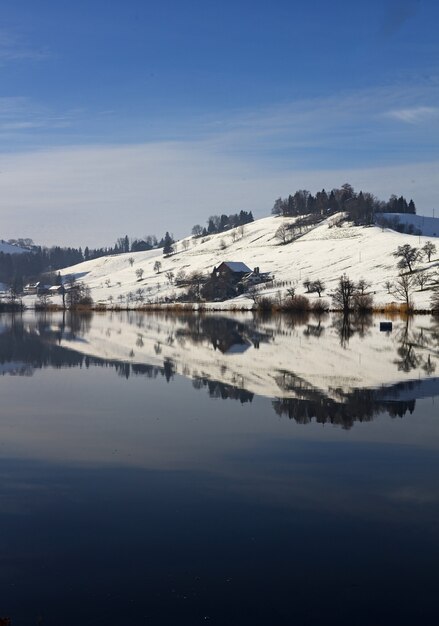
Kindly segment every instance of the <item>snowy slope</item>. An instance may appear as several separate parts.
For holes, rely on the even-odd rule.
[[[2,240],[0,240],[0,253],[9,254],[20,254],[25,253],[30,251],[18,246],[12,245]]]
[[[439,237],[439,218],[412,214],[390,213],[383,213],[382,216],[390,220],[397,218],[400,224],[412,225],[415,230],[419,232],[424,236],[431,237]]]
[[[277,229],[283,223],[294,222],[293,218],[268,217],[246,225],[244,234],[234,241],[232,231],[200,239],[188,238],[178,242],[176,253],[165,259],[161,250],[134,253],[105,257],[79,264],[61,271],[64,276],[73,274],[89,286],[95,302],[124,303],[129,292],[135,297],[138,289],[142,289],[145,301],[154,302],[156,298],[172,297],[179,293],[179,289],[169,284],[165,273],[183,270],[188,274],[196,270],[206,273],[223,261],[242,261],[252,268],[258,266],[261,272],[272,272],[276,281],[272,289],[262,293],[273,296],[279,292],[285,293],[290,285],[296,285],[296,293],[306,293],[302,283],[306,278],[323,280],[327,287],[327,295],[334,288],[339,277],[345,272],[353,281],[363,278],[372,283],[376,304],[383,304],[395,300],[385,289],[385,282],[397,278],[396,261],[392,254],[398,246],[406,243],[422,247],[429,238],[402,234],[377,227],[357,227],[347,224],[336,226],[334,217],[323,222],[305,235],[286,245],[281,245],[275,235]],[[215,303],[216,307],[227,308],[241,306],[252,306],[252,301],[244,295],[224,303]],[[432,291],[416,291],[413,298],[416,308],[428,307]],[[436,254],[430,264],[425,263],[420,266],[420,271],[438,272],[439,258]],[[158,260],[163,264],[159,273],[154,272],[154,264]],[[141,281],[137,279],[136,272],[139,268],[145,271]],[[130,261],[131,256],[134,261],[132,267]]]

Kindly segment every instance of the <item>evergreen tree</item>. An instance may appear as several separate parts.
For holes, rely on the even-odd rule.
[[[171,255],[174,251],[173,245],[174,241],[168,231],[167,231],[164,238],[163,253],[165,255]]]

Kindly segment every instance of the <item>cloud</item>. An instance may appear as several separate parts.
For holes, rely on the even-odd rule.
[[[146,143],[135,146],[108,146],[70,147],[17,154],[0,155],[0,214],[2,226],[1,237],[28,236],[41,243],[59,243],[67,245],[109,245],[120,235],[141,236],[148,233],[162,235],[167,229],[179,237],[187,234],[194,223],[204,223],[209,214],[246,209],[260,217],[268,215],[275,198],[300,188],[307,188],[314,192],[323,187],[329,189],[349,181],[358,189],[368,190],[385,199],[394,193],[414,198],[419,208],[431,213],[432,201],[439,196],[438,162],[405,164],[391,167],[301,169],[290,167],[274,169],[263,163],[223,154],[211,149],[209,143]]]
[[[14,33],[1,29],[0,30],[0,62],[14,61],[27,59],[28,60],[38,60],[46,58],[48,55],[48,50],[42,48],[38,49],[31,46],[24,42],[20,36]]]
[[[439,107],[425,106],[417,106],[412,108],[398,109],[387,112],[387,115],[405,123],[414,124],[422,123],[430,120],[439,117]]]
[[[74,109],[61,112],[57,112],[48,107],[42,105],[24,97],[0,97],[0,137],[5,141],[11,133],[13,137],[18,137],[23,140],[32,137],[31,131],[42,130],[46,131],[60,129],[65,129],[82,118],[83,110]],[[46,134],[46,142],[50,139],[50,135]]]

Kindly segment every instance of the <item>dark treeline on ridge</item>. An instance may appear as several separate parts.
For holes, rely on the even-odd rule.
[[[413,200],[408,201],[402,196],[398,197],[393,194],[387,202],[379,200],[372,193],[360,191],[358,194],[350,184],[345,184],[340,188],[334,188],[328,193],[324,189],[313,195],[308,190],[299,190],[285,198],[279,197],[274,203],[271,214],[287,217],[312,214],[325,215],[342,211],[348,213],[354,224],[373,224],[375,213],[401,213],[416,214],[416,208]]]
[[[219,233],[253,222],[254,220],[251,210],[249,212],[241,210],[239,213],[227,215],[225,214],[210,216],[207,221],[207,227],[203,227],[197,223],[192,229],[192,235],[196,237]]]

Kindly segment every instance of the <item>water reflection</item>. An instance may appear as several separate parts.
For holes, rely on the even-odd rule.
[[[304,424],[313,420],[349,428],[357,421],[369,421],[383,411],[394,417],[413,412],[416,399],[426,395],[425,384],[429,378],[428,394],[435,394],[438,381],[434,376],[439,356],[439,325],[437,319],[423,317],[393,320],[393,332],[380,333],[378,319],[371,316],[276,317],[262,316],[147,314],[125,312],[102,315],[38,315],[2,316],[0,323],[0,370],[2,374],[30,376],[35,369],[47,367],[111,367],[121,377],[140,376],[149,378],[164,377],[168,383],[178,374],[191,378],[195,389],[206,390],[210,397],[236,400],[242,403],[251,402],[255,395],[270,396],[275,413]]]
[[[80,624],[269,624],[404,625],[437,623],[437,564],[439,555],[438,424],[434,404],[425,398],[436,394],[439,327],[433,319],[395,320],[393,333],[380,333],[377,318],[347,322],[349,340],[339,340],[343,321],[333,317],[302,318],[213,315],[194,316],[118,314],[75,317],[58,315],[41,317],[26,315],[0,318],[0,361],[2,397],[0,428],[0,551],[2,555],[0,616],[10,616],[14,625],[39,623],[69,626]],[[405,420],[378,419],[365,425],[382,411]],[[329,422],[339,428],[320,428]]]

